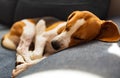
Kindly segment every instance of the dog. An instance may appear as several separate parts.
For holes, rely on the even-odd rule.
[[[18,75],[20,73],[25,70],[29,67],[39,62],[50,55],[51,55],[64,49],[78,45],[95,39],[106,42],[115,42],[120,40],[120,33],[117,24],[110,20],[102,20],[92,13],[88,11],[73,11],[68,17],[67,21],[62,21],[52,17],[48,17],[32,19],[26,19],[19,21],[14,24],[13,25],[9,32],[3,36],[2,43],[3,46],[9,49],[15,50],[17,51],[16,56],[17,56],[16,60],[17,64],[15,69],[13,70],[12,77],[14,77]]]

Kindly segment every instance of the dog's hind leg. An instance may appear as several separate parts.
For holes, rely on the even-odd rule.
[[[30,56],[30,52],[28,51],[31,43],[32,43],[33,39],[35,35],[35,25],[32,23],[31,23],[26,20],[23,21],[27,24],[26,25],[23,30],[23,32],[20,38],[20,42],[17,48],[17,53],[22,56],[25,61],[26,62],[30,62],[31,61]]]

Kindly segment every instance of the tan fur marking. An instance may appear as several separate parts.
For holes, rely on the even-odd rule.
[[[25,23],[21,21],[20,22],[16,22],[12,27],[9,33],[11,34],[9,35],[15,35],[20,36],[21,35],[23,31],[23,27],[25,26]]]
[[[86,11],[76,11],[72,13],[68,18],[67,23],[67,27],[66,25],[67,29],[69,29],[70,31],[71,28],[77,20],[81,19],[85,19],[86,23],[83,25],[79,27],[81,28],[78,28],[76,32],[72,34],[71,39],[70,45],[68,46],[73,46],[81,43],[89,41],[96,37],[99,33],[100,32],[101,24],[103,21],[101,20],[96,16],[90,12]]]
[[[92,17],[96,17],[94,18],[100,20],[100,19],[90,12],[88,11],[74,11],[68,18],[67,22],[67,26],[66,24],[68,30],[69,28],[70,30],[71,26],[73,26],[78,19],[85,19],[86,20]],[[71,18],[71,16],[72,16],[72,17]]]
[[[11,31],[8,37],[9,39],[13,41],[17,46],[19,42],[19,37],[20,37],[23,31],[23,27],[25,26],[25,23],[21,21],[22,22],[19,22],[15,23],[10,31]]]
[[[28,21],[34,24],[36,23],[36,20],[32,19],[27,19]]]
[[[21,21],[20,21],[18,22],[17,22],[14,24],[13,25],[9,32],[3,37],[2,44],[3,46],[10,49],[15,50],[19,42],[19,39],[23,31],[23,27],[25,26],[25,23]]]
[[[59,34],[63,32],[65,30],[66,26],[62,27],[56,32]]]
[[[62,23],[62,21],[58,21],[60,22],[57,22],[53,24],[51,26],[47,26],[49,27],[45,30],[48,31],[49,31],[53,29],[61,23]]]

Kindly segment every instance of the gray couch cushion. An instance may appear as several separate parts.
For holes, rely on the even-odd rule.
[[[108,49],[111,45],[113,43],[106,43],[98,41],[94,41],[83,45],[77,46],[76,47],[65,50],[53,55],[46,59],[36,65],[35,65],[29,69],[18,76],[17,78],[26,77],[24,76],[29,76],[30,74],[34,74],[39,72],[39,77],[42,76],[41,73],[49,71],[60,70],[70,70],[82,72],[86,72],[92,74],[100,76],[100,78],[120,78],[120,73],[119,75],[120,69],[120,56],[117,56],[113,54],[108,53]],[[82,74],[80,77],[76,77],[79,78],[81,78]],[[49,76],[49,73],[46,73],[46,75],[48,74]],[[48,77],[52,78],[51,76]],[[68,74],[69,76],[71,75],[69,74]],[[34,75],[33,75],[34,77],[36,76]],[[88,78],[90,77],[85,77]],[[58,76],[59,78],[59,75]]]
[[[11,76],[12,69],[14,68],[15,64],[15,52],[7,49],[3,48],[1,44],[0,47],[0,78],[10,78]],[[7,26],[0,25],[0,41],[1,43],[1,39],[4,34],[8,31],[6,27]]]

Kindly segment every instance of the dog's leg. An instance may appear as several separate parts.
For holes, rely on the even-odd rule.
[[[32,51],[31,59],[33,60],[37,59],[41,59],[43,56],[43,54],[46,42],[47,42],[47,38],[43,37],[43,34],[45,34],[45,28],[46,30],[45,21],[41,20],[40,20],[36,26],[36,30],[35,43],[35,48],[33,52]]]
[[[38,43],[42,42],[40,41],[39,40],[40,37],[40,40],[42,39],[39,35],[43,32],[45,31],[45,23],[42,19],[41,22],[40,20],[36,27],[36,31],[34,26],[24,28],[23,34],[21,36],[19,45],[17,49],[17,53],[18,51],[17,56],[17,60],[18,64],[14,70],[13,69],[12,76],[14,77],[31,66],[37,63],[45,58],[46,57],[41,57],[42,53],[38,56],[40,56],[40,59],[36,59],[32,60],[30,56],[32,55],[34,57],[33,53],[35,52],[29,51],[28,52],[31,43],[36,33],[35,41],[35,45],[38,49],[39,45],[40,45],[43,45]],[[41,52],[43,52],[43,50],[42,49],[38,50]],[[35,51],[37,51],[38,53],[38,51],[36,48]],[[43,42],[45,40],[42,41]],[[37,46],[36,44],[37,42]],[[40,48],[42,47],[43,48],[42,46]]]
[[[46,42],[47,42],[47,39],[41,36],[36,36],[35,43],[35,49],[32,54],[31,57],[32,60],[39,59],[43,57],[43,54]]]
[[[31,61],[30,56],[30,52],[28,51],[29,49],[29,47],[34,37],[35,33],[35,25],[31,23],[28,24],[27,23],[23,30],[23,32],[20,38],[20,42],[17,48],[17,53],[23,57],[23,58],[26,62],[30,62]],[[24,22],[29,23],[27,21]]]
[[[12,78],[16,77],[16,76],[30,67],[35,64],[36,64],[46,58],[47,57],[41,57],[43,58],[32,61],[28,63],[24,63],[19,65],[18,64],[14,70],[13,68],[12,74]]]
[[[21,64],[25,63],[25,61],[21,55],[17,53],[16,54],[16,58],[17,56],[16,61],[16,66]]]
[[[17,75],[21,72],[25,70],[25,68],[26,70],[29,63],[30,62],[31,62],[30,56],[30,52],[28,51],[29,49],[29,47],[34,37],[35,33],[35,25],[31,24],[26,26],[25,26],[23,30],[23,32],[20,38],[20,42],[17,48],[17,51],[16,58],[17,56],[16,63],[17,64],[15,69],[13,69],[12,75],[13,77]]]
[[[55,50],[53,50],[50,42],[52,38],[54,38],[57,34],[58,36],[57,32],[59,28],[66,26],[66,22],[64,22],[60,24],[55,28],[49,31],[41,33],[42,30],[43,31],[42,29],[41,31],[41,26],[42,26],[43,30],[45,27],[43,27],[44,24],[43,23],[40,27],[39,25],[36,26],[36,30],[35,43],[35,49],[32,53],[31,58],[32,60],[41,59],[43,57],[43,53],[46,46],[46,49],[48,49],[53,52],[55,52]],[[49,55],[44,55],[47,56]],[[41,21],[42,23],[42,20]]]
[[[35,47],[34,51],[29,51],[27,50],[31,57],[27,58],[30,59],[30,62],[25,62],[23,64],[17,65],[15,69],[13,71],[13,77],[17,75],[31,66],[39,62],[47,57],[48,56],[43,56],[44,49],[46,45],[46,42],[47,44],[50,40],[51,39],[58,34],[57,33],[58,28],[64,26],[64,24],[59,26],[54,30],[46,33],[47,32],[43,32],[45,31],[45,27],[43,26],[45,26],[45,22],[41,20],[41,24],[40,22],[36,27],[36,28],[35,32],[36,31],[35,35],[36,33],[35,38]],[[43,29],[44,30],[41,29],[42,27]],[[24,45],[23,49],[25,47]],[[26,61],[26,57],[25,60]]]

